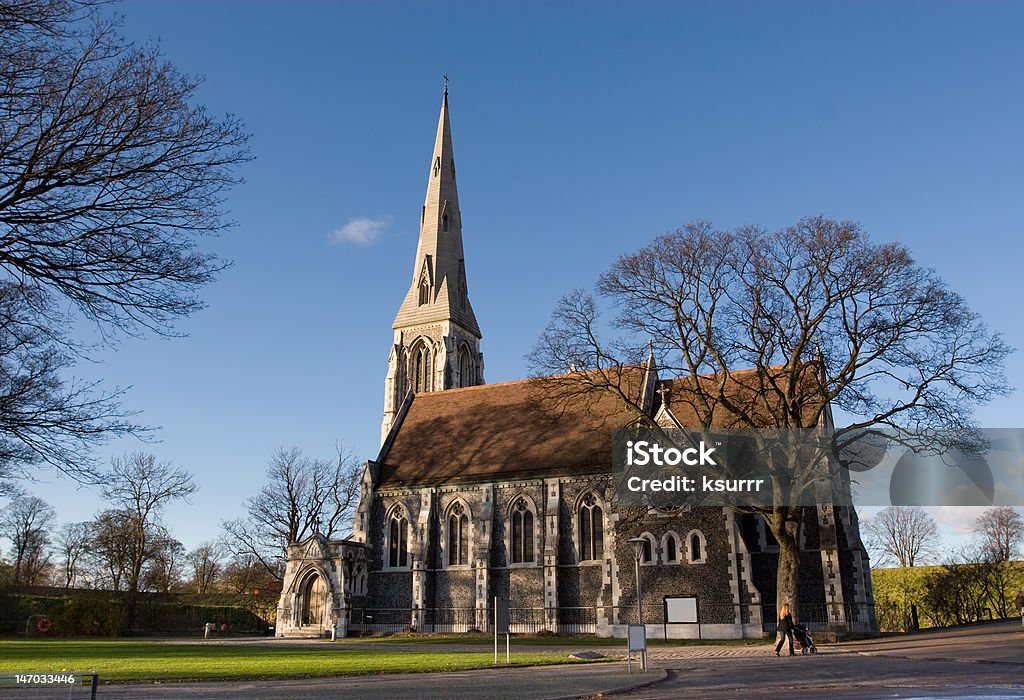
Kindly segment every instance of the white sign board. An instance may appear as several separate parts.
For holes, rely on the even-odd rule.
[[[698,623],[697,608],[697,601],[696,597],[665,597],[665,621],[667,624],[688,623]]]
[[[628,652],[639,651],[646,651],[646,626],[630,624],[628,627]]]

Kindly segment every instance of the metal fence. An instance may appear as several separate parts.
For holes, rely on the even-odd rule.
[[[349,610],[348,629],[351,635],[391,634],[411,632],[448,633],[493,632],[494,608],[462,608],[354,608]],[[544,608],[509,608],[510,633],[519,634],[593,634],[598,631],[598,620],[606,620],[610,624],[636,624],[637,610],[635,605]],[[810,631],[870,631],[874,622],[874,605],[862,603],[839,604],[800,604],[797,621],[806,625]],[[777,616],[774,602],[754,604],[717,603],[698,601],[698,616],[701,624],[756,624],[760,622],[763,633],[770,636],[776,634]],[[664,606],[659,604],[652,605],[646,601],[643,610],[643,623],[655,626],[665,624]]]
[[[426,608],[422,609],[392,608],[354,608],[349,611],[348,626],[349,632],[356,635],[389,634],[408,632],[445,633],[493,632],[494,616],[493,607],[483,608]],[[560,608],[510,608],[509,613],[510,632],[517,634],[591,634],[597,632],[598,607],[564,607]]]
[[[833,631],[845,631],[849,632],[870,631],[876,626],[874,604],[864,603],[809,604],[801,603],[797,609],[796,622],[805,625],[810,632]],[[762,624],[764,632],[770,635],[775,635],[777,631],[777,611],[775,602],[762,603]]]

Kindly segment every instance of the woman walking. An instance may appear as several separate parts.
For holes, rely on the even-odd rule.
[[[777,625],[777,631],[780,636],[775,650],[776,656],[780,656],[780,652],[785,640],[788,638],[789,644],[789,655],[795,655],[794,648],[794,640],[793,629],[794,623],[790,611],[790,607],[788,602],[782,604]]]

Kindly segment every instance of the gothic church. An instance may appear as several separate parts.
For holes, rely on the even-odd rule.
[[[627,539],[643,538],[640,572],[648,637],[755,638],[774,631],[776,544],[761,519],[725,508],[652,510],[640,523],[621,519],[611,488],[612,431],[634,421],[615,398],[599,395],[554,412],[545,408],[535,381],[485,384],[480,328],[470,301],[446,88],[430,165],[411,283],[396,316],[385,384],[382,444],[378,457],[365,465],[352,536],[342,541],[318,537],[291,545],[278,617],[278,635],[412,630],[459,631],[490,629],[493,596],[506,596],[511,603],[513,631],[624,635],[626,624],[637,623],[634,546]],[[809,507],[801,531],[801,614],[813,628],[852,631],[874,629],[870,572],[855,513],[846,506]],[[622,383],[659,425],[685,426],[693,420],[682,381],[660,379],[652,358],[647,365],[623,368]],[[669,598],[694,601],[686,623],[666,616]]]

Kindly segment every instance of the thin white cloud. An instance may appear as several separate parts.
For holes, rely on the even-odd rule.
[[[363,246],[373,244],[394,219],[390,216],[385,216],[379,219],[372,219],[365,217],[359,217],[350,220],[340,228],[328,234],[328,240],[333,244],[339,245],[344,244],[351,244]]]

